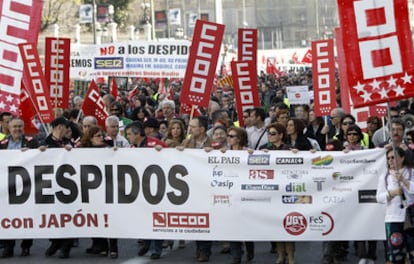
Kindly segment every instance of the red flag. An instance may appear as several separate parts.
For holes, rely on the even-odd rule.
[[[313,86],[314,94],[314,107],[316,116],[329,116],[332,109],[336,108],[336,93],[335,70],[334,47],[333,39],[326,40],[314,41],[312,43],[312,58],[314,58],[312,65]]]
[[[29,94],[32,99],[40,119],[42,123],[48,123],[54,120],[54,115],[53,110],[51,104],[49,87],[47,86],[46,81],[43,74],[42,67],[38,53],[37,48],[34,43],[25,43],[21,44],[17,44],[20,50],[22,61],[24,65],[23,69],[24,71],[23,79],[22,80]]]
[[[8,1],[0,0],[0,19],[2,22],[2,30],[0,30],[0,44],[2,48],[2,52],[0,52],[0,111],[8,111],[13,113],[17,113],[19,106],[20,89],[23,72],[23,65],[17,44],[28,42],[37,44],[38,34],[39,34],[43,1]]]
[[[414,51],[411,37],[411,33],[408,14],[407,0],[371,1],[338,0],[338,6],[341,28],[347,31],[343,44],[346,61],[347,75],[351,96],[356,108],[388,101],[397,100],[414,96],[414,82],[413,78],[414,72]]]
[[[240,62],[232,62],[231,64],[233,81],[234,85],[234,91],[236,102],[239,124],[240,122],[240,126],[244,126],[243,117],[243,112],[247,109],[261,106],[260,105],[260,100],[258,95],[257,78],[257,74],[253,65],[257,62],[249,61],[242,61]]]
[[[138,91],[138,87],[133,88],[131,91],[128,92],[128,99],[131,100],[132,100],[133,97],[137,95]]]
[[[105,126],[105,120],[108,116],[108,114],[105,109],[105,105],[104,102],[99,93],[99,90],[94,80],[92,80],[90,84],[83,103],[82,108],[84,115],[91,115],[96,117],[100,126],[104,128]]]
[[[257,37],[258,39],[257,29],[247,28],[239,28],[238,31],[238,45],[239,49],[238,56],[238,61],[251,61],[255,62],[251,65],[253,68],[253,72],[257,73]]]
[[[197,20],[194,32],[193,40],[191,46],[184,82],[182,88],[180,102],[190,105],[198,105],[207,108],[210,100],[210,96],[213,85],[214,78],[224,32],[225,25],[199,20]]]
[[[302,59],[302,63],[312,63],[312,51],[311,49],[307,49],[309,50],[307,51]]]
[[[282,74],[282,72],[278,70],[276,66],[272,63],[270,59],[268,57],[266,67],[266,73],[269,74],[273,74],[277,76],[278,77],[280,77]]]
[[[70,45],[71,40],[68,38],[46,38],[45,47],[45,79],[50,91],[50,96],[53,109],[54,108],[61,108],[65,109],[69,107],[70,66]]]
[[[167,98],[169,96],[170,90],[169,79],[167,78],[159,78],[158,81],[159,81],[158,86],[158,92],[160,95],[163,94],[167,94]]]
[[[228,73],[225,63],[223,62],[221,66],[221,68],[220,73],[222,77],[224,77],[228,75]]]
[[[24,125],[25,129],[24,130],[26,135],[34,135],[38,133],[38,130],[34,123],[35,121],[36,112],[28,92],[25,88],[23,82],[22,84],[20,98],[20,114],[20,118],[24,121]]]
[[[1,91],[0,94],[0,112],[6,111],[18,115],[19,105],[20,104],[19,95],[13,94],[15,93],[10,93],[5,91]]]
[[[382,104],[378,105],[373,105],[369,106],[369,112],[370,116],[386,117],[388,109],[387,104]]]
[[[118,88],[115,77],[112,77],[112,82],[110,90],[110,93],[115,99],[118,98]]]
[[[343,38],[342,33],[342,29],[338,27],[339,28],[335,28],[335,32],[337,51],[338,56],[337,57],[339,76],[341,100],[341,106],[344,110],[345,112],[350,113],[351,111],[351,106],[349,90],[349,86],[347,76],[347,68],[345,59],[345,55],[343,45],[344,44],[342,40]]]
[[[297,52],[295,51],[292,55],[292,60],[295,62],[293,63],[299,64],[300,62],[299,63]]]
[[[190,115],[191,114],[191,110],[192,106],[184,103],[181,103],[180,106],[180,116],[184,114],[186,114]],[[194,106],[195,109],[194,110],[193,117],[196,117],[201,116],[201,113],[198,106]]]

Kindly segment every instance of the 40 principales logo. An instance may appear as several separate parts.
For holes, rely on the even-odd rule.
[[[298,212],[291,212],[284,217],[283,224],[284,228],[286,232],[292,235],[298,236],[304,233],[307,227],[307,221],[305,216]]]

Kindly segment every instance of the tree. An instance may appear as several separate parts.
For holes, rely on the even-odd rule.
[[[64,27],[73,26],[73,19],[79,11],[80,0],[43,0],[43,7],[41,25],[40,31],[42,32],[48,29],[48,27],[54,24],[58,24],[60,27]]]
[[[96,5],[97,4],[102,4],[113,5],[114,8],[113,21],[118,24],[118,28],[124,28],[126,24],[128,17],[128,8],[129,4],[134,0],[95,0]],[[84,0],[85,5],[86,4],[92,4],[94,0]]]

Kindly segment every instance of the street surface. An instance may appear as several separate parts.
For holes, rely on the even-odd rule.
[[[187,241],[186,248],[182,249],[178,249],[178,241],[175,241],[173,249],[164,249],[161,259],[155,260],[149,259],[150,253],[142,257],[137,256],[138,247],[137,240],[127,239],[122,239],[118,241],[119,251],[119,259],[114,259],[86,254],[85,249],[91,245],[91,239],[80,239],[79,247],[73,248],[69,259],[60,259],[56,256],[46,258],[43,253],[49,244],[48,240],[35,240],[32,248],[30,257],[20,257],[20,241],[17,241],[15,249],[15,257],[6,260],[4,259],[0,261],[4,263],[28,263],[32,264],[39,263],[73,263],[90,264],[92,260],[101,263],[115,263],[130,264],[153,263],[169,263],[173,264],[184,263],[196,263],[195,254],[195,241]],[[297,242],[295,255],[297,264],[312,264],[321,263],[322,251],[321,253],[322,242]],[[270,254],[270,242],[257,242],[255,245],[255,259],[249,263],[267,264],[274,263],[276,259],[276,254]],[[220,242],[213,243],[212,255],[209,263],[231,263],[232,259],[231,254],[220,254],[221,246]],[[384,264],[384,251],[383,242],[377,243],[377,255],[378,259],[375,263],[380,264]],[[350,244],[350,251],[346,262],[340,262],[346,264],[357,264],[358,260],[355,256],[352,244]],[[241,263],[247,263],[244,255]]]

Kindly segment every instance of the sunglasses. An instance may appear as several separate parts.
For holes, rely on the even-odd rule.
[[[275,131],[269,132],[271,131],[268,131],[268,135],[274,136],[279,134],[279,133]]]
[[[229,135],[231,134],[227,135],[227,137],[232,138],[234,138],[238,136],[236,135]]]
[[[352,125],[355,123],[350,121],[346,121],[341,123],[343,124],[341,125]]]

